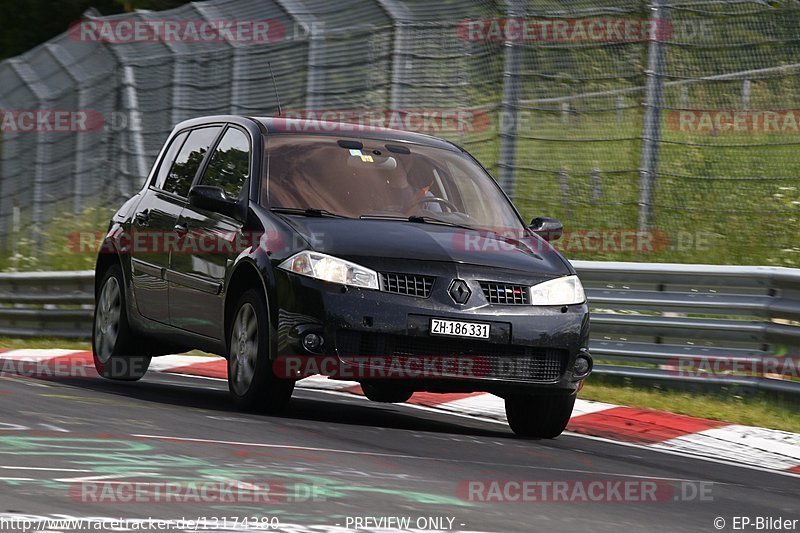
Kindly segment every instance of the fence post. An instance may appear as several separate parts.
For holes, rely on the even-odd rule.
[[[28,156],[29,160],[30,176],[32,180],[32,203],[31,207],[32,215],[29,231],[34,243],[34,255],[39,258],[41,251],[41,231],[44,218],[44,202],[46,194],[44,183],[47,177],[44,165],[48,161],[51,150],[51,144],[44,134],[35,135],[35,147]],[[32,96],[30,103],[40,109],[47,108],[50,103],[49,99],[51,95],[49,90],[42,84],[26,60],[18,56],[7,61],[19,79],[22,85],[29,91]]]
[[[308,67],[306,93],[306,110],[321,110],[323,98],[322,89],[324,85],[322,71],[324,60],[325,33],[323,28],[321,28],[316,19],[312,19],[309,29]]]
[[[8,224],[7,220],[8,214],[6,207],[8,200],[12,197],[12,193],[5,188],[9,186],[9,179],[6,174],[6,154],[8,150],[8,138],[2,134],[3,132],[0,128],[0,250],[4,250],[7,246],[9,237],[9,233],[7,228]],[[0,101],[0,109],[7,108]]]
[[[124,96],[125,108],[129,113],[130,137],[136,169],[135,174],[137,181],[135,184],[127,183],[120,183],[118,193],[125,197],[131,195],[131,184],[136,189],[140,188],[146,180],[148,176],[148,170],[145,155],[145,149],[141,123],[141,116],[139,108],[137,88],[134,67],[126,64],[123,68],[123,81],[122,88]]]
[[[321,91],[324,86],[324,64],[325,28],[322,22],[318,20],[313,11],[297,0],[275,0],[276,4],[298,24],[302,27],[305,35],[308,39],[308,54],[306,60],[306,83],[305,110],[320,110],[323,98]],[[287,101],[286,105],[290,105]]]
[[[503,92],[502,100],[500,105],[498,179],[500,185],[509,197],[513,199],[515,190],[514,173],[516,158],[516,147],[519,117],[518,112],[520,73],[522,58],[522,48],[519,43],[508,40],[503,43],[505,48],[504,57]],[[521,0],[505,0],[506,8],[506,17],[511,18],[520,18],[525,16],[525,2]]]
[[[650,23],[655,30],[648,46],[648,61],[646,73],[645,99],[644,103],[645,111],[642,136],[643,143],[640,168],[640,184],[638,230],[645,231],[652,225],[652,205],[658,166],[661,120],[661,108],[665,68],[664,30],[666,22],[666,11],[664,4],[669,0],[650,0]]]
[[[406,67],[404,58],[409,54],[410,44],[413,38],[408,29],[412,18],[409,8],[403,3],[396,0],[377,0],[383,10],[392,20],[394,34],[391,54],[392,60],[392,68],[389,101],[389,109],[393,111],[405,109],[403,85],[404,74]]]
[[[79,133],[75,132],[74,136],[76,156],[73,163],[73,213],[78,214],[83,207],[84,193],[84,179],[86,172],[86,161],[88,149],[87,132]],[[44,48],[72,81],[77,94],[78,110],[86,110],[90,107],[82,79],[77,75],[81,65],[70,65],[63,48],[52,43],[45,43]]]
[[[741,105],[742,109],[750,109],[751,86],[751,82],[749,79],[745,79],[742,84],[742,88]]]
[[[562,167],[558,175],[558,182],[563,206],[568,216],[571,216],[571,204],[570,200],[569,177],[568,170],[564,167]]]
[[[591,204],[595,205],[601,200],[602,196],[602,182],[599,168],[596,163],[592,168],[590,176],[591,188]]]
[[[21,217],[20,208],[15,201],[12,209],[11,240],[12,245],[11,254],[12,252],[11,261],[11,271],[18,271],[19,261],[19,236],[21,228]]]

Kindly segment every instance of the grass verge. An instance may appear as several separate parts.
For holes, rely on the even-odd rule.
[[[0,337],[0,349],[10,350],[25,349],[57,349],[78,350],[87,351],[91,350],[91,342],[87,339],[78,339],[74,340],[59,338],[20,338]]]
[[[628,384],[613,383],[590,376],[578,398],[634,407],[653,409],[708,419],[800,433],[800,411],[795,403],[763,395],[743,396],[733,394],[725,396],[703,393],[666,390],[658,388],[646,388]]]

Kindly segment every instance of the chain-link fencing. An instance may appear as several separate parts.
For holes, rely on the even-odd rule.
[[[230,113],[263,116],[277,113],[278,98],[286,116],[367,122],[429,133],[456,141],[475,155],[499,181],[526,218],[543,215],[560,218],[568,230],[559,245],[571,258],[800,265],[800,165],[794,151],[800,142],[800,33],[800,8],[795,2],[731,0],[439,0],[210,0],[163,12],[144,11],[106,18],[90,12],[68,32],[16,58],[0,63],[0,242],[9,250],[23,237],[35,240],[54,215],[72,212],[79,216],[87,206],[115,207],[140,186],[173,124],[193,116]]]

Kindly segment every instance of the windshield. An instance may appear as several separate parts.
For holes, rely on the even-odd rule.
[[[312,209],[349,217],[401,218],[420,217],[427,221],[438,221],[477,228],[496,230],[521,229],[522,223],[508,201],[485,171],[470,158],[459,152],[413,144],[367,139],[340,138],[328,136],[272,135],[268,141],[269,166],[262,191],[262,204],[271,208]]]

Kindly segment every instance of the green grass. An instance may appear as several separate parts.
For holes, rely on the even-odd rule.
[[[571,259],[626,261],[800,266],[800,245],[794,233],[786,229],[800,223],[800,159],[796,155],[800,145],[800,135],[788,133],[690,133],[678,130],[678,121],[665,110],[662,123],[659,174],[655,183],[653,230],[659,245],[652,249],[638,247],[594,249],[579,237],[554,243]],[[561,112],[535,109],[519,124],[514,201],[526,220],[539,216],[559,217],[568,232],[600,230],[636,230],[638,223],[642,134],[642,108],[630,99],[619,121],[612,103],[608,111],[575,113],[564,119]],[[457,139],[496,176],[499,141],[493,131]],[[708,107],[727,107],[720,103]]]
[[[654,230],[661,232],[670,244],[659,250],[599,251],[566,248],[567,256],[578,259],[623,260],[662,262],[692,262],[730,264],[800,265],[800,247],[795,236],[785,230],[790,225],[796,225],[800,216],[800,160],[796,157],[798,137],[778,134],[689,134],[672,130],[664,125],[659,170],[654,199]],[[565,123],[554,117],[537,117],[535,137],[548,140],[527,139],[520,144],[518,164],[545,171],[522,171],[515,202],[524,214],[542,213],[560,218],[570,230],[633,229],[637,228],[641,134],[637,121],[627,119],[619,124],[611,117],[578,116]],[[582,142],[589,139],[631,139],[618,141]],[[593,184],[591,174],[594,170],[598,176]]]
[[[70,205],[63,202],[52,206],[52,211],[57,214],[38,231],[27,219],[22,221],[23,230],[16,240],[15,246],[8,247],[7,253],[0,253],[0,271],[93,270],[97,259],[97,247],[108,226],[110,218],[117,207],[100,207],[89,204],[77,214],[72,212]],[[37,246],[37,238],[41,244]],[[97,243],[96,247],[89,243]]]
[[[726,396],[665,390],[610,383],[591,376],[578,396],[583,399],[641,408],[653,409],[731,423],[768,428],[800,433],[800,411],[795,404],[761,396],[748,397],[732,395]]]
[[[74,340],[54,338],[26,338],[22,339],[18,338],[0,337],[0,348],[5,349],[59,349],[80,350],[87,351],[91,350],[91,341],[82,339]]]

